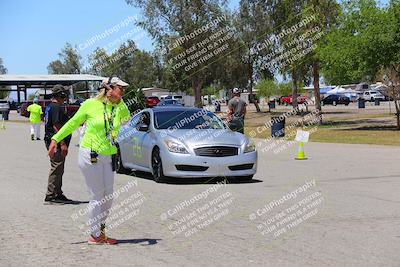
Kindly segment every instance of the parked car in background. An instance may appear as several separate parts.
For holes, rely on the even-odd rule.
[[[169,96],[165,96],[163,100],[175,100],[179,102],[184,106],[184,100],[182,95],[167,95]]]
[[[158,108],[160,106],[183,106],[180,102],[176,100],[171,100],[171,99],[169,100],[162,100],[157,104]]]
[[[157,105],[160,101],[160,99],[156,96],[147,96],[149,97],[145,97],[145,105],[147,108],[151,108]]]
[[[333,94],[326,96],[321,102],[322,105],[331,105],[335,106],[339,104],[349,105],[350,101],[350,98],[346,96],[337,94]]]
[[[280,99],[280,103],[286,105],[292,104],[292,95],[288,95],[290,96],[282,96]],[[297,104],[303,104],[307,103],[308,99],[306,96],[299,95],[298,97],[297,95]]]
[[[381,100],[381,101],[385,100],[385,96],[380,92],[376,90],[370,90],[363,92],[362,96],[360,97],[366,101],[370,101],[372,102],[376,100]]]
[[[170,177],[192,178],[211,177],[226,177],[237,180],[251,180],[257,169],[257,153],[255,145],[244,135],[231,130],[212,112],[197,108],[179,107],[168,107],[162,108],[156,107],[152,109],[146,109],[135,115],[130,122],[122,126],[117,139],[119,150],[117,156],[117,163],[116,170],[120,173],[126,173],[133,169],[152,173],[156,182],[161,182]],[[129,133],[129,138],[124,137]]]
[[[2,114],[2,118],[4,118],[4,120],[8,120],[8,118],[10,110],[10,106],[8,101],[6,100],[0,100],[0,114]]]
[[[0,100],[0,112],[6,112],[10,111],[10,106],[8,101],[6,100]]]

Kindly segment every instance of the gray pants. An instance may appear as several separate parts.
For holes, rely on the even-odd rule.
[[[51,166],[48,179],[48,183],[46,196],[53,197],[61,196],[63,193],[62,188],[61,190],[62,184],[62,177],[64,173],[65,157],[62,156],[60,146],[59,148],[58,146],[57,151],[54,155],[50,160]],[[48,149],[49,145],[50,144],[46,142],[46,148]]]

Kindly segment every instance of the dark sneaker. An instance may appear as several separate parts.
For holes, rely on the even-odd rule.
[[[42,140],[40,138],[36,138],[36,140]]]
[[[59,195],[61,196],[57,196],[55,199],[62,202],[63,203],[73,203],[74,201],[70,199],[69,199],[64,195]]]

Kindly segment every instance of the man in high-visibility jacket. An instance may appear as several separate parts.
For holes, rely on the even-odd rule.
[[[41,120],[41,116],[43,113],[42,108],[39,104],[38,106],[38,100],[36,99],[34,99],[32,104],[27,107],[27,111],[30,113],[29,118],[31,125],[31,140],[35,140],[35,136],[36,138],[36,140],[40,140],[40,130]]]

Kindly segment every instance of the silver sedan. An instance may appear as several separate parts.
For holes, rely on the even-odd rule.
[[[146,109],[135,115],[128,124],[122,126],[117,139],[119,149],[117,159],[117,172],[125,173],[132,169],[140,171],[151,172],[156,182],[161,182],[168,177],[181,177],[185,178],[206,177],[225,177],[243,180],[251,180],[257,169],[257,152],[254,144],[242,134],[232,131],[213,113],[203,109],[184,107],[156,107],[152,109]]]

